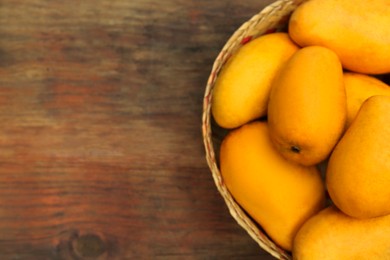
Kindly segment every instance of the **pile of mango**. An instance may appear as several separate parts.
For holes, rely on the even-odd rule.
[[[229,130],[220,147],[220,170],[225,184],[237,202],[263,229],[274,242],[287,251],[291,251],[294,259],[390,259],[390,87],[381,79],[390,72],[390,0],[359,1],[349,0],[309,0],[298,6],[289,19],[287,32],[277,32],[264,35],[245,43],[225,64],[219,74],[213,90],[212,113],[218,125]]]

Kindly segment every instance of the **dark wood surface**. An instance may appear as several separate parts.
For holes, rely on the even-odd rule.
[[[219,1],[197,0],[28,0],[1,0],[0,7],[0,259],[272,259],[236,224],[215,187],[205,160],[201,131],[202,98],[207,79],[214,59],[230,35],[245,21],[273,0]]]

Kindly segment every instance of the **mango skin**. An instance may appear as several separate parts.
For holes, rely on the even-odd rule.
[[[390,259],[390,215],[377,218],[365,219],[358,219],[347,216],[334,206],[330,206],[319,213],[307,221],[298,232],[294,240],[293,260],[326,260],[345,259],[364,260],[368,259],[373,260],[379,260]]]
[[[390,1],[386,0],[355,1],[353,0],[311,0],[305,2],[296,8],[291,17],[289,23],[289,33],[292,39],[299,45],[303,47],[311,45],[318,45],[326,47],[333,50],[340,57],[343,67],[355,72],[370,74],[382,74],[390,72],[390,25]]]
[[[365,100],[372,96],[377,95],[385,95],[390,96],[390,86],[378,79],[374,77],[368,75],[357,73],[348,72],[344,72],[344,82],[346,91],[347,101],[347,113],[346,128],[348,128],[356,116],[361,106]]]
[[[213,90],[213,94],[211,111],[215,120],[219,126],[229,129],[238,127],[248,122],[266,115],[269,94],[272,80],[282,65],[298,50],[298,46],[290,39],[287,33],[274,33],[261,36],[243,45],[226,63],[219,74]]]
[[[356,117],[335,148],[329,160],[326,175],[326,183],[330,197],[336,206],[346,214],[356,218],[372,218],[390,214],[390,130],[389,126],[390,118],[390,96],[378,96],[369,97],[363,104]]]
[[[222,143],[220,153],[220,167],[223,180],[231,194],[239,204],[263,228],[273,241],[285,249],[291,251],[293,240],[297,231],[305,221],[325,207],[325,188],[318,169],[314,167],[304,167],[285,160],[275,149],[269,137],[268,126],[266,122],[255,121],[233,130],[225,138]]]
[[[275,78],[271,90],[270,99],[268,105],[268,116],[271,138],[279,152],[287,159],[303,165],[314,165],[326,160],[344,131],[346,115],[346,99],[342,67],[336,54],[327,48],[316,46],[310,46],[298,50],[283,67]]]

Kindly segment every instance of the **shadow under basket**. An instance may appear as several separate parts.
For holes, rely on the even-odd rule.
[[[251,217],[239,206],[230,193],[225,185],[219,169],[219,165],[218,161],[220,145],[222,140],[228,131],[219,127],[212,118],[211,111],[211,104],[214,85],[221,69],[226,62],[242,45],[259,36],[277,31],[286,31],[288,20],[292,12],[298,5],[302,1],[292,0],[279,0],[268,6],[239,27],[229,39],[217,57],[213,65],[211,73],[208,80],[204,96],[203,105],[202,125],[203,139],[206,152],[206,158],[218,191],[222,196],[232,216],[237,222],[259,245],[262,248],[273,256],[278,259],[292,259],[291,254],[287,252],[274,243],[265,233],[259,225],[253,221]]]

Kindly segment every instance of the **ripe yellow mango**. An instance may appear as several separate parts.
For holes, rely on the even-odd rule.
[[[220,151],[220,167],[224,182],[234,198],[262,227],[275,242],[286,250],[291,250],[294,236],[302,224],[309,218],[324,208],[325,198],[325,188],[317,167],[306,167],[287,161],[276,151],[269,137],[269,130],[266,122],[255,121],[233,130],[223,140]]]
[[[344,82],[346,91],[347,101],[347,119],[346,124],[348,128],[352,121],[356,116],[361,106],[365,100],[372,96],[377,95],[385,95],[390,96],[390,88],[387,84],[376,78],[368,75],[356,73],[348,72],[344,72]]]
[[[361,260],[379,260],[390,259],[390,215],[369,219],[358,219],[347,216],[335,207],[331,205],[307,221],[302,227],[297,234],[294,241],[293,260],[342,260],[346,259]]]
[[[330,196],[335,205],[346,214],[358,218],[371,218],[390,214],[390,130],[389,126],[390,120],[390,96],[374,96],[367,99],[363,104],[356,117],[335,148],[329,160],[326,175],[326,182]]]
[[[352,71],[369,74],[380,74],[390,72],[390,1],[386,0],[354,1],[356,0],[311,0],[303,3],[293,12],[289,22],[289,33],[292,39],[301,46],[318,45],[326,47],[333,50],[339,56],[344,67]]]
[[[266,115],[266,111],[271,83],[275,75],[279,69],[291,56],[298,48],[296,44],[292,42],[287,33],[272,33],[260,37],[251,41],[240,48],[228,61],[222,69],[218,77],[213,90],[212,113],[215,120],[219,125],[225,128],[235,128],[255,119]]]
[[[329,155],[339,139],[344,130],[346,115],[346,100],[342,67],[336,54],[327,48],[316,46],[311,46],[300,49],[296,52],[276,76],[272,86],[268,108],[268,118],[271,136],[272,140],[279,151],[285,158],[303,165],[313,165],[325,160]]]

